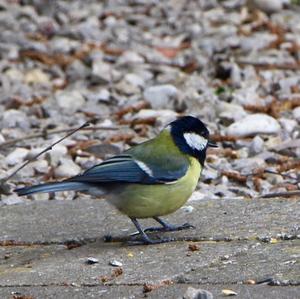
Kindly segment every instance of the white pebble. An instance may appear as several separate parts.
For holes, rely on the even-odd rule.
[[[149,87],[145,90],[143,95],[146,101],[148,101],[153,109],[172,108],[174,100],[176,100],[178,96],[178,90],[175,86],[168,84],[164,85],[153,86]]]
[[[73,90],[75,91],[58,91],[55,96],[56,98],[57,103],[59,107],[66,110],[66,112],[70,113],[74,113],[75,112],[85,104],[85,100],[81,93],[78,91]]]
[[[56,178],[74,176],[80,173],[81,169],[78,165],[73,162],[73,160],[69,159],[62,159],[60,160],[61,164],[57,167],[56,166],[54,173]]]
[[[183,206],[181,209],[186,213],[191,213],[194,209],[194,207],[193,207],[189,205],[190,206]]]
[[[299,123],[300,121],[300,107],[298,107],[294,109],[293,112],[293,116]]]
[[[22,162],[28,154],[29,150],[24,148],[16,148],[15,150],[8,155],[5,159],[7,165],[12,166]]]
[[[265,114],[253,114],[246,117],[230,125],[227,129],[227,134],[241,137],[250,136],[257,134],[275,134],[280,132],[280,126],[277,120],[270,116]]]
[[[119,261],[115,260],[111,260],[109,263],[109,265],[116,267],[121,267],[124,265]]]

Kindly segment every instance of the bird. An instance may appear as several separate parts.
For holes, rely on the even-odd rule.
[[[122,213],[128,216],[138,231],[130,236],[136,237],[134,243],[143,244],[154,244],[172,241],[172,238],[160,238],[156,239],[150,238],[148,232],[154,232],[177,231],[195,227],[187,223],[180,225],[172,225],[160,217],[173,213],[185,204],[196,188],[199,179],[206,159],[206,152],[208,147],[217,147],[216,143],[209,139],[210,134],[205,124],[199,119],[193,116],[187,115],[178,118],[170,123],[155,137],[128,149],[120,154],[107,159],[82,173],[59,182],[52,182],[19,188],[14,191],[20,196],[28,195],[36,193],[43,193],[65,191],[78,191],[90,194],[96,197],[104,197]],[[161,225],[157,227],[142,228],[137,219],[152,218]]]

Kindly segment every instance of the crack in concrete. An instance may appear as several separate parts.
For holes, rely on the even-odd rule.
[[[83,284],[72,283],[68,284],[64,283],[37,284],[27,284],[5,285],[0,285],[0,288],[23,287],[72,287],[76,288],[81,287],[104,287],[119,286],[134,287],[139,286],[143,287],[147,282],[140,283],[107,283],[103,284],[89,283],[81,283]],[[265,285],[281,287],[294,286],[300,286],[300,281],[287,281],[270,278],[265,280],[267,282],[259,282],[255,284],[251,284],[243,283],[240,281],[236,281],[214,282],[209,282],[210,285],[220,286],[227,285],[245,285],[249,286],[260,285]],[[171,280],[173,283],[170,285],[184,285],[188,284],[199,285],[199,286],[209,284],[206,282],[195,282],[191,281],[181,282],[175,282]],[[154,285],[157,283],[151,283]],[[167,284],[164,286],[168,286]]]
[[[102,237],[98,237],[71,239],[63,241],[43,241],[31,242],[15,240],[11,239],[5,240],[0,240],[0,247],[16,246],[21,246],[25,247],[36,246],[62,245],[66,246],[70,249],[78,247],[99,241],[106,243],[121,243],[130,240],[128,237],[111,237],[109,242],[104,240],[108,237],[104,236]],[[282,234],[274,236],[264,236],[242,237],[182,237],[174,238],[174,242],[186,242],[221,243],[235,242],[246,241],[252,241],[256,240],[265,243],[272,243],[275,239],[277,242],[286,241],[300,239],[300,235],[296,234]]]

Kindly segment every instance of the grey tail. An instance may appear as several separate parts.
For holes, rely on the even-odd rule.
[[[14,190],[19,196],[28,195],[36,193],[46,193],[51,192],[68,191],[72,191],[70,190],[77,191],[86,191],[89,189],[90,185],[86,183],[76,182],[64,181],[62,182],[57,182],[42,184],[37,185],[33,186],[16,189]]]

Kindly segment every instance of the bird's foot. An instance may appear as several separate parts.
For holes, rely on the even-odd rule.
[[[144,229],[144,232],[166,232],[177,231],[184,230],[192,228],[194,229],[196,227],[188,223],[184,223],[183,225],[176,225],[168,224],[164,226],[160,227],[149,227]],[[137,232],[132,233],[130,236],[134,236],[139,234],[138,230]]]

